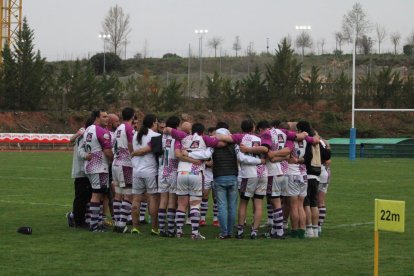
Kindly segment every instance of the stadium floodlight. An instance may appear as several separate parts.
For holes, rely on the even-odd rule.
[[[106,72],[106,40],[110,39],[111,37],[111,35],[109,34],[102,34],[102,33],[98,35],[99,38],[103,40],[104,46],[104,51],[103,68],[103,73],[105,76]]]
[[[205,35],[209,32],[208,31],[207,29],[197,29],[193,32],[199,36],[199,58],[200,66],[199,73],[200,83],[202,80],[202,45],[203,35]]]
[[[295,29],[298,30],[311,30],[311,26],[309,25],[302,25],[298,26],[299,25],[295,26]]]

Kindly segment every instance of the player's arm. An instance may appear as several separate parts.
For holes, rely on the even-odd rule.
[[[76,139],[84,134],[85,130],[85,128],[81,127],[83,128],[81,128],[74,134],[70,137],[70,143],[74,143]]]
[[[108,161],[112,161],[114,156],[113,154],[111,140],[111,136],[109,132],[108,131],[96,133],[98,140],[102,147],[104,155],[110,160]]]
[[[307,136],[305,139],[307,143],[309,143],[313,145],[315,145],[319,144],[320,140],[320,137],[315,135],[316,136],[310,137],[312,136]]]
[[[152,146],[148,145],[144,147],[143,147],[132,152],[132,157],[138,156],[142,156],[147,154],[151,152],[151,147]]]
[[[269,159],[272,159],[276,157],[284,157],[288,155],[290,155],[291,151],[291,149],[287,147],[284,148],[279,150],[273,151],[269,151],[268,154]]]
[[[247,145],[240,144],[240,151],[243,153],[259,154],[266,153],[268,152],[268,148],[266,146],[250,147],[245,146]]]
[[[280,162],[286,160],[288,160],[290,157],[290,155],[285,155],[287,156],[280,156],[279,158],[279,156],[271,158],[270,161],[273,163]]]
[[[194,159],[190,157],[183,155],[182,150],[180,149],[175,149],[175,155],[177,159],[181,161],[186,162],[192,163],[196,165],[201,165],[203,161],[202,160]]]
[[[113,153],[112,148],[106,148],[102,150],[104,151],[103,152],[107,158],[111,161],[112,161],[114,156]]]
[[[216,138],[220,141],[227,143],[234,143],[232,135],[226,135],[220,134],[216,134]]]
[[[208,148],[204,150],[200,150],[194,151],[186,150],[182,151],[183,155],[187,156],[194,159],[203,160],[207,160],[211,158],[212,154],[212,149],[210,148]]]
[[[239,147],[236,147],[237,158],[240,163],[248,165],[254,165],[265,164],[266,161],[267,160],[256,157],[248,155],[247,155],[240,151]]]
[[[180,141],[185,138],[188,134],[183,131],[179,130],[169,127],[165,127],[162,133],[169,134],[175,139],[179,141]]]
[[[133,151],[133,130],[132,126],[131,126],[128,124],[126,124],[126,128],[125,131],[127,139],[127,144],[130,155]]]
[[[78,147],[78,152],[77,152],[79,157],[84,160],[90,161],[92,159],[92,155],[86,151],[86,147],[85,149],[86,143],[82,142]]]

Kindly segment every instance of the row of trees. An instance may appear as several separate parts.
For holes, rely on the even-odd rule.
[[[379,23],[373,24],[360,3],[355,3],[350,11],[344,15],[342,23],[342,30],[334,33],[335,45],[335,53],[342,53],[342,47],[343,43],[352,43],[355,31],[356,32],[357,46],[360,54],[368,54],[372,52],[375,44],[379,45],[377,53],[381,55],[381,45],[387,38],[392,43],[394,50],[394,54],[397,54],[397,49],[401,42],[401,34],[397,31],[389,32],[385,26]],[[131,32],[130,21],[130,15],[125,13],[120,6],[116,5],[110,8],[102,23],[102,33],[109,35],[108,42],[111,51],[116,55],[121,56],[126,47],[129,42],[129,36]],[[303,30],[295,37],[295,46],[300,49],[303,56],[305,48],[312,48],[315,44],[309,32]],[[214,36],[207,41],[207,46],[214,50],[214,57],[217,57],[217,52],[220,50],[224,40],[218,36]],[[243,48],[241,38],[237,34],[232,44],[232,49],[236,57],[240,54]],[[407,38],[406,45],[404,45],[404,53],[410,55],[410,51],[414,45],[414,30]],[[319,38],[316,45],[322,55],[325,54],[325,47],[327,40],[324,38]],[[254,42],[249,42],[245,48],[245,54],[250,56],[256,54],[254,48]],[[138,53],[137,56],[146,58],[148,50],[148,43],[146,39],[141,53]]]
[[[242,80],[234,82],[227,78],[221,77],[217,73],[211,78],[207,78],[208,98],[211,109],[235,110],[247,107],[263,109],[276,108],[287,109],[296,104],[308,104],[311,109],[315,108],[317,102],[322,100],[328,103],[331,108],[336,107],[343,112],[351,110],[351,88],[352,80],[342,71],[335,79],[328,75],[325,79],[320,72],[320,68],[313,66],[309,74],[303,77],[300,73],[300,65],[293,54],[293,50],[285,38],[278,46],[278,50],[271,64],[267,64],[264,74],[257,69]],[[409,76],[405,79],[388,67],[384,67],[377,73],[368,72],[358,80],[356,103],[358,107],[401,108],[412,108],[414,104],[414,76]]]
[[[123,80],[114,74],[101,75],[99,57],[93,57],[88,61],[77,61],[73,63],[52,64],[45,61],[33,48],[33,32],[24,18],[22,30],[19,34],[16,45],[11,49],[5,46],[3,53],[3,65],[0,71],[0,107],[9,110],[35,110],[44,109],[61,111],[70,110],[90,110],[96,107],[118,107],[122,105],[132,105],[144,111],[176,111],[182,109],[194,109],[205,107],[214,110],[225,110],[229,111],[252,108],[266,110],[272,108],[288,109],[296,104],[307,104],[313,109],[318,101],[324,100],[346,113],[351,107],[351,79],[343,72],[335,78],[322,76],[318,67],[314,66],[306,76],[301,76],[301,64],[297,61],[288,39],[282,40],[271,63],[267,64],[263,73],[258,68],[242,79],[237,81],[216,72],[206,78],[205,87],[206,93],[205,97],[188,99],[183,94],[189,90],[187,79],[171,79],[166,83],[146,70],[143,75],[137,74]],[[369,72],[358,80],[357,106],[366,107],[405,107],[412,108],[414,104],[414,77],[402,78],[398,72],[393,72],[391,68],[385,67],[376,73]]]
[[[401,41],[401,34],[397,31],[389,33],[386,27],[378,23],[376,24],[372,24],[369,19],[367,14],[360,3],[355,3],[350,11],[349,11],[344,15],[342,25],[342,30],[337,32],[334,34],[335,40],[335,53],[342,53],[342,46],[344,42],[353,43],[354,35],[356,38],[356,44],[360,54],[369,54],[373,51],[374,44],[378,44],[378,54],[381,54],[381,46],[387,37],[394,47],[394,54],[397,54],[397,49]],[[304,49],[313,47],[314,44],[309,32],[303,31],[297,36],[295,41],[297,48],[301,49],[303,55],[304,53]],[[324,47],[327,39],[322,38],[317,41],[317,47],[321,49],[321,54],[324,54]],[[407,45],[414,45],[414,30],[407,38]],[[410,54],[405,51],[404,51],[405,54]],[[373,37],[371,35],[373,31]]]

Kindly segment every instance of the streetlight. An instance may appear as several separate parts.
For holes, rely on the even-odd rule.
[[[269,55],[269,38],[267,38],[267,48],[266,46],[267,51],[267,55]]]
[[[298,25],[294,27],[296,28],[295,29],[299,31],[306,32],[307,30],[311,30],[311,26],[309,25]],[[301,73],[302,75],[302,71],[304,59],[304,54],[303,45],[302,48],[302,57],[301,64],[302,62],[301,67]]]
[[[202,43],[203,35],[205,35],[209,32],[208,31],[207,29],[196,29],[195,32],[199,37],[199,57],[200,67],[199,71],[200,83],[202,80]]]
[[[111,37],[110,34],[99,34],[98,37],[102,39],[104,43],[104,52],[103,69],[103,73],[105,76],[106,72],[106,40],[110,38]]]

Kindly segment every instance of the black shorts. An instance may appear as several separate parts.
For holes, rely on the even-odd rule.
[[[304,202],[304,206],[317,207],[318,207],[318,190],[319,182],[317,179],[309,178],[308,179],[307,196],[305,197]]]

